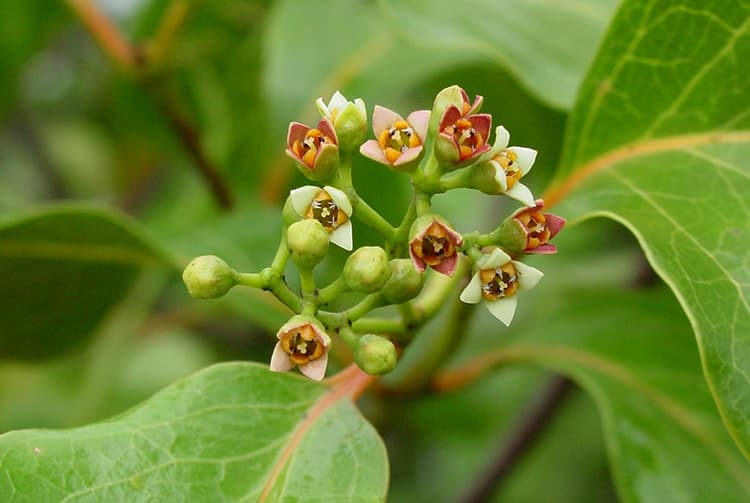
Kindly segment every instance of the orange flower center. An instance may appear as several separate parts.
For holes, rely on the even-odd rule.
[[[292,362],[298,365],[302,365],[318,358],[324,354],[325,348],[318,339],[314,328],[310,324],[306,324],[299,327],[296,327],[280,335],[280,339],[282,347],[289,356]]]
[[[471,122],[465,118],[461,118],[451,125],[445,127],[443,131],[453,136],[459,147],[461,160],[465,159],[472,155],[474,151],[483,146],[485,141],[481,134],[474,128]]]
[[[443,226],[433,222],[427,230],[421,240],[417,242],[414,251],[417,256],[424,261],[427,265],[434,266],[439,264],[444,260],[451,257],[456,254],[455,244],[448,233]]]
[[[317,154],[322,144],[327,143],[334,143],[332,139],[324,135],[317,129],[311,129],[307,131],[304,140],[296,140],[292,146],[292,150],[296,156],[300,158],[307,166],[313,168]]]
[[[546,217],[539,211],[522,213],[517,217],[527,230],[528,232],[526,249],[530,250],[534,249],[547,242],[550,237],[550,230],[546,222]]]
[[[408,149],[421,145],[421,140],[410,125],[404,120],[399,120],[391,127],[382,131],[378,137],[378,142],[388,161],[392,164],[400,157],[401,153]]]
[[[316,196],[309,207],[305,215],[306,218],[318,220],[329,233],[332,232],[348,220],[347,214],[337,206],[330,195],[325,190],[321,190]]]
[[[483,298],[492,301],[511,296],[515,294],[518,288],[517,275],[515,268],[511,262],[508,262],[495,269],[484,269],[479,271],[479,276],[482,286],[482,294]]]
[[[521,169],[517,161],[517,155],[515,152],[506,149],[495,155],[493,159],[502,167],[505,173],[507,188],[508,189],[512,188],[520,179],[522,175]]]

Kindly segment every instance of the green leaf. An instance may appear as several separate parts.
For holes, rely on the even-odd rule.
[[[722,4],[664,0],[653,2],[634,0],[624,3],[583,86],[571,119],[557,184],[544,197],[551,204],[568,197],[557,211],[571,219],[603,214],[621,222],[636,235],[654,269],[669,284],[692,323],[707,381],[729,430],[747,456],[750,450],[750,321],[748,251],[750,208],[746,198],[750,192],[750,101],[750,66],[743,63],[750,58],[750,6],[740,3]]]
[[[618,0],[590,0],[574,2],[515,0],[500,2],[489,0],[468,0],[458,5],[451,2],[436,2],[428,0],[382,0],[379,4],[390,22],[404,39],[420,48],[428,48],[435,53],[470,60],[490,61],[508,70],[527,88],[541,100],[553,106],[564,109],[571,109],[575,94]]]
[[[0,493],[6,497],[39,501],[79,500],[96,501],[318,501],[323,502],[384,501],[388,475],[385,449],[375,430],[362,418],[351,400],[346,384],[329,389],[296,375],[272,373],[258,364],[230,363],[212,366],[164,390],[136,408],[113,420],[69,431],[22,430],[0,436]]]
[[[697,353],[690,338],[690,327],[675,300],[665,288],[626,292],[614,290],[549,288],[541,284],[533,293],[547,294],[533,316],[513,327],[513,333],[521,337],[500,339],[500,350],[487,356],[487,346],[498,346],[497,321],[484,319],[495,326],[494,330],[487,325],[469,342],[475,351],[483,354],[485,364],[498,365],[533,363],[570,375],[593,397],[600,411],[613,475],[622,501],[656,502],[696,500],[745,501],[750,497],[750,467],[732,442],[714,408],[710,393],[702,376]]]
[[[172,262],[133,221],[109,210],[69,206],[43,209],[24,217],[6,220],[0,227],[0,312],[4,324],[0,339],[0,354],[5,358],[33,359],[47,357],[66,351],[82,343],[107,315],[108,311],[123,299],[141,271],[147,267],[174,266]]]

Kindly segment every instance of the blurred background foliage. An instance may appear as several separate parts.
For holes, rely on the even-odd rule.
[[[514,144],[534,146],[541,152],[528,184],[540,193],[557,166],[565,121],[577,88],[617,2],[503,2],[472,0],[457,6],[448,2],[339,0],[305,3],[292,1],[110,0],[95,3],[132,43],[131,64],[114,60],[104,53],[76,14],[76,8],[89,2],[29,0],[6,5],[0,23],[0,299],[3,326],[0,338],[0,432],[27,427],[72,427],[108,417],[129,408],[168,384],[214,362],[235,359],[268,360],[272,347],[271,335],[289,314],[263,293],[234,291],[221,301],[190,301],[178,275],[191,256],[216,253],[238,269],[253,271],[269,263],[279,238],[279,205],[290,187],[303,183],[283,154],[287,122],[316,120],[313,99],[340,89],[349,97],[364,97],[369,110],[376,102],[402,112],[429,107],[436,91],[454,82],[485,98],[485,109],[512,132]],[[391,462],[391,501],[453,501],[473,483],[548,373],[522,364],[491,375],[476,385],[450,393],[367,398],[362,407],[387,441]],[[517,339],[538,309],[559,305],[561,292],[588,292],[605,287],[616,300],[636,288],[647,288],[658,298],[666,297],[629,235],[612,223],[587,222],[572,236],[561,236],[554,273],[519,312],[519,324],[499,335],[479,312],[455,361],[479,354],[497,337]],[[576,388],[541,441],[494,496],[497,501],[615,501],[598,413],[589,397]],[[355,185],[367,201],[394,222],[406,206],[409,188],[405,180],[361,158],[354,170]],[[458,191],[435,202],[461,228],[490,229],[509,209],[488,198]],[[105,264],[73,257],[11,256],[14,244],[23,238],[97,255],[115,244],[129,251]],[[333,278],[346,256],[337,252],[327,259],[322,275]],[[688,326],[674,301],[665,301],[665,309]],[[378,241],[362,228],[357,245]],[[217,189],[209,186],[212,179],[224,180]],[[499,21],[509,29],[493,29]]]

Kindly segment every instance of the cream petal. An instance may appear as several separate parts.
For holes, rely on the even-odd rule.
[[[534,206],[534,197],[530,190],[524,185],[520,183],[516,183],[513,187],[505,191],[505,194],[510,197],[519,201],[527,206],[532,207]]]
[[[517,161],[521,167],[522,176],[527,174],[533,166],[537,155],[537,151],[531,148],[514,146],[509,149],[510,150],[517,154]]]
[[[506,148],[509,142],[510,134],[508,130],[501,125],[496,127],[495,132],[495,141],[493,145],[493,150],[498,152]]]
[[[460,300],[465,303],[471,304],[475,304],[479,303],[482,298],[481,291],[481,281],[477,272],[472,277],[470,282],[464,289],[460,295]]]
[[[404,166],[402,165],[407,164],[413,161],[419,157],[423,148],[422,144],[421,146],[409,148],[402,152],[402,153],[396,160],[393,165],[395,167]]]
[[[303,186],[290,191],[290,197],[293,209],[300,217],[304,217],[310,205],[321,189],[316,186]]]
[[[381,148],[379,144],[376,140],[369,140],[360,146],[360,152],[362,155],[379,163],[387,165],[390,165]]]
[[[540,270],[517,261],[512,261],[512,263],[517,272],[518,278],[518,283],[519,291],[524,291],[532,288],[540,281],[544,274]]]
[[[352,227],[351,221],[347,220],[346,222],[332,232],[329,239],[331,243],[333,243],[342,248],[350,252],[353,248]]]
[[[374,133],[377,138],[383,130],[388,129],[395,123],[403,118],[397,113],[385,107],[376,104],[373,111],[372,124]]]
[[[429,110],[418,110],[409,114],[406,120],[412,127],[421,141],[424,142],[426,137],[429,122],[431,113]]]
[[[343,210],[346,215],[350,217],[353,211],[351,204],[348,198],[344,192],[334,187],[330,186],[324,186],[324,190],[330,195],[333,201],[339,209]]]
[[[299,366],[299,368],[302,374],[313,380],[319,381],[324,379],[327,365],[328,354],[324,353],[321,357]]]
[[[517,299],[515,295],[512,296],[501,298],[494,301],[485,300],[485,304],[492,315],[507,326],[509,326],[514,316],[517,305]]]
[[[493,269],[497,268],[510,261],[511,261],[511,257],[499,248],[495,248],[489,255],[485,255],[477,261],[477,267],[481,269]]]
[[[271,359],[270,364],[270,371],[280,372],[287,371],[294,367],[294,364],[289,357],[289,356],[284,350],[281,345],[280,340],[275,346]]]
[[[355,98],[354,103],[357,108],[362,115],[365,119],[367,115],[366,110],[365,102],[360,98]]]
[[[331,114],[329,109],[324,102],[321,96],[316,101],[315,103],[316,107],[322,116],[325,117],[330,118]]]
[[[338,109],[340,110],[347,105],[348,101],[344,95],[337,90],[332,96],[328,104],[328,109],[332,111]]]
[[[503,193],[507,190],[507,178],[504,170],[500,164],[496,161],[492,160],[488,162],[494,167],[495,171],[495,176],[494,178],[499,185]]]

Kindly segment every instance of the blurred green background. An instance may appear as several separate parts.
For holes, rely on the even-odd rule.
[[[107,242],[137,238],[145,253],[162,257],[145,266],[103,270],[73,267],[75,260],[33,260],[0,265],[4,340],[0,361],[0,432],[27,427],[75,427],[122,412],[170,383],[216,361],[238,359],[268,361],[275,330],[289,314],[262,293],[234,291],[221,301],[191,301],[179,279],[180,267],[196,254],[218,254],[238,269],[253,271],[269,263],[278,241],[280,205],[289,189],[304,182],[283,155],[287,122],[317,120],[313,100],[339,89],[349,97],[363,97],[370,111],[376,102],[405,114],[416,108],[429,108],[435,92],[454,83],[485,97],[485,109],[512,132],[513,144],[534,146],[540,154],[527,184],[540,193],[556,168],[573,95],[614,10],[615,2],[588,2],[584,13],[527,2],[504,2],[502,18],[495,2],[474,0],[458,7],[449,2],[336,0],[318,2],[258,1],[111,0],[95,2],[30,0],[5,4],[0,19],[0,220],[8,234],[32,231],[17,227],[18,218],[73,204],[131,229],[129,236],[113,231]],[[362,407],[387,442],[391,461],[391,501],[453,501],[470,486],[549,374],[529,367],[513,367],[459,392],[398,397],[368,396]],[[576,389],[540,442],[496,494],[495,501],[615,501],[597,412],[588,396]],[[530,302],[537,307],[554,302],[565,284],[627,291],[644,262],[633,240],[614,224],[584,223],[573,238],[561,236],[555,274]],[[408,181],[363,159],[357,159],[354,183],[367,201],[395,223],[408,203]],[[472,193],[459,191],[436,199],[436,206],[462,229],[490,230],[512,207]],[[124,65],[107,55],[79,15],[85,6],[95,5],[132,44],[132,63]],[[482,312],[467,339],[464,356],[478,353],[490,330]],[[334,278],[346,254],[336,251],[325,263],[321,277]],[[228,197],[217,198],[201,169],[222,178]],[[376,235],[356,227],[357,245],[377,242]],[[53,270],[62,281],[51,283],[44,279]],[[84,229],[107,227],[93,219]],[[53,230],[73,225],[63,219]]]

